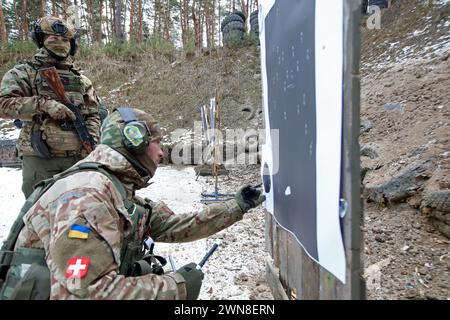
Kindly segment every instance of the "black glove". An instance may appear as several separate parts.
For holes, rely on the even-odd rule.
[[[187,294],[187,300],[195,300],[199,297],[200,290],[204,276],[204,274],[201,269],[197,269],[197,263],[190,263],[178,269],[176,273],[178,273],[182,275],[186,282],[185,282]]]
[[[245,213],[249,210],[256,207],[266,200],[266,196],[261,194],[261,190],[259,190],[256,188],[249,186],[251,185],[247,185],[242,187],[238,190],[238,191],[235,196],[235,198],[238,204],[244,213]]]

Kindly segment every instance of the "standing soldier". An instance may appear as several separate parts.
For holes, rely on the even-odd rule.
[[[235,198],[222,203],[214,203],[207,206],[201,211],[176,215],[162,202],[154,203],[149,200],[140,200],[135,197],[135,191],[147,186],[163,156],[155,120],[149,115],[137,109],[120,108],[106,118],[101,128],[101,144],[87,157],[63,173],[61,178],[43,193],[23,217],[21,228],[14,225],[5,243],[11,243],[0,251],[0,261],[11,261],[0,273],[7,276],[0,280],[0,299],[197,299],[204,275],[194,262],[182,267],[174,273],[162,274],[152,274],[151,259],[143,253],[143,241],[150,235],[155,241],[168,242],[187,242],[210,236],[242,219],[244,213],[262,203],[265,198],[260,191],[248,186],[241,188],[236,194]],[[29,200],[35,196],[39,189],[37,188]]]
[[[82,144],[72,123],[75,118],[74,114],[55,94],[44,79],[38,74],[40,69],[55,67],[63,84],[67,97],[80,110],[87,128],[94,141],[98,142],[100,122],[99,107],[99,100],[94,91],[91,81],[77,70],[73,64],[73,57],[77,49],[77,36],[74,28],[56,17],[44,17],[33,23],[31,27],[31,37],[39,49],[32,59],[16,66],[5,74],[2,80],[0,88],[0,117],[22,120],[23,124],[18,143],[18,151],[22,158],[23,174],[22,190],[26,198],[32,193],[34,185],[38,182],[65,170],[87,155],[87,151],[82,148]]]

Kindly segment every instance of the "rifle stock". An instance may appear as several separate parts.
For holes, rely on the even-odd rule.
[[[41,76],[45,79],[47,83],[52,90],[63,103],[67,105],[72,103],[70,101],[65,94],[65,90],[61,80],[57,72],[55,67],[50,67],[48,68],[40,69],[39,71]]]
[[[50,67],[48,68],[44,68],[39,70],[41,77],[44,78],[51,89],[62,102],[75,114],[76,118],[73,122],[75,128],[85,150],[90,153],[95,147],[95,142],[90,134],[87,129],[80,111],[78,107],[72,104],[66,95],[65,92],[64,86],[57,72],[55,67]]]

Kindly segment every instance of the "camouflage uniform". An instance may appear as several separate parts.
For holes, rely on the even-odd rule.
[[[43,248],[46,254],[46,261],[50,270],[51,286],[51,299],[183,299],[187,296],[183,278],[178,272],[161,275],[150,274],[134,277],[126,277],[119,272],[121,260],[121,249],[124,238],[134,232],[141,240],[145,234],[150,234],[155,241],[166,242],[180,242],[196,240],[213,234],[242,219],[243,213],[236,200],[208,205],[201,212],[176,215],[162,202],[151,203],[152,211],[150,217],[148,212],[140,217],[135,229],[125,208],[123,200],[114,184],[104,175],[96,171],[81,171],[57,181],[38,201],[28,212],[24,219],[25,225],[19,236],[16,247]],[[104,164],[122,183],[130,200],[134,196],[134,190],[147,186],[148,178],[143,178],[123,155],[108,146],[101,144],[82,162],[94,162]],[[88,237],[84,239],[70,236],[71,229],[75,225],[89,228]],[[87,271],[83,277],[74,279],[69,276],[77,266],[71,262],[74,258],[78,259],[77,263]]]
[[[62,130],[61,121],[46,117],[41,110],[41,106],[50,99],[60,101],[40,77],[38,70],[46,67],[55,66],[65,87],[66,93],[75,105],[79,106],[81,112],[84,116],[86,125],[94,140],[98,142],[100,122],[99,107],[99,100],[94,91],[91,81],[83,75],[74,67],[72,57],[59,61],[50,56],[46,49],[41,48],[32,59],[16,66],[5,74],[0,85],[0,117],[12,119],[20,119],[25,122],[19,137],[18,146],[19,152],[23,159],[23,184],[22,189],[26,198],[31,194],[34,184],[68,168],[88,154],[82,153],[80,140],[75,130]],[[43,133],[43,137],[49,147],[52,156],[51,160],[40,158],[32,147],[31,142],[31,133],[34,126],[39,126]]]

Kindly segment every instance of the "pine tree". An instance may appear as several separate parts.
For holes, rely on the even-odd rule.
[[[3,11],[3,7],[2,0],[0,0],[0,42],[5,43],[9,42],[8,41],[8,37],[7,34],[5,21]]]

